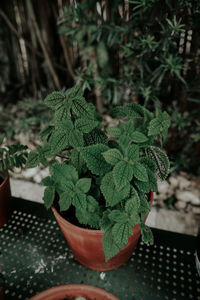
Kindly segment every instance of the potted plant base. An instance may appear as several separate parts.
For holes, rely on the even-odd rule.
[[[75,257],[81,264],[90,269],[102,271],[115,269],[119,267],[125,263],[131,256],[138,242],[141,233],[138,224],[133,227],[133,234],[129,238],[128,244],[115,256],[106,262],[104,253],[103,248],[102,239],[104,231],[100,230],[95,230],[87,229],[73,225],[62,217],[54,207],[52,207],[53,212],[56,219],[64,235],[70,246]],[[153,200],[153,193],[151,193],[149,199],[151,203]]]
[[[94,299],[103,300],[119,300],[118,298],[109,293],[102,289],[88,285],[80,284],[72,284],[68,285],[64,285],[51,288],[36,295],[29,300],[74,300],[78,298],[79,297],[88,300],[96,300]]]
[[[0,177],[0,227],[2,227],[8,220],[12,212],[11,195],[9,179],[9,178],[8,174],[5,178],[6,179],[2,179],[2,177]]]

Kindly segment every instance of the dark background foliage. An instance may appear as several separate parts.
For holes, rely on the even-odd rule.
[[[113,0],[61,1],[18,0],[8,1],[3,0],[0,4],[0,89],[1,103],[4,107],[0,131],[7,120],[10,137],[16,127],[29,129],[35,124],[45,122],[47,115],[40,100],[52,90],[64,90],[76,83],[83,87],[87,100],[95,104],[99,112],[107,114],[114,105],[135,101],[146,106],[151,109],[158,107],[165,109],[170,113],[172,120],[172,125],[166,147],[171,160],[173,171],[183,170],[200,175],[200,122],[199,118],[200,96],[200,40],[199,36],[200,28],[200,4],[198,0],[191,1],[187,0],[166,1],[160,0],[135,0],[125,1]],[[9,106],[15,104],[24,112],[18,118],[18,123],[14,122],[9,113]],[[34,118],[29,115],[32,110]]]

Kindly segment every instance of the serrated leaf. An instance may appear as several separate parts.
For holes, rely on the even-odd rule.
[[[142,237],[142,241],[145,243],[152,245],[154,241],[153,234],[150,228],[146,225],[142,223],[141,222],[140,226]]]
[[[26,166],[27,168],[31,168],[35,167],[40,163],[39,154],[35,152],[32,152],[32,151],[28,154],[28,158],[26,162]]]
[[[59,202],[60,211],[64,211],[68,210],[72,203],[72,200],[67,192],[64,192],[60,195]]]
[[[148,128],[148,136],[157,135],[163,132],[165,137],[168,129],[170,125],[170,116],[166,113],[168,112],[162,112],[159,110],[158,109],[157,116],[157,117],[150,121]]]
[[[150,190],[149,182],[146,182],[140,181],[136,179],[134,179],[134,183],[137,188],[139,191],[147,193],[151,191]]]
[[[83,193],[79,192],[75,194],[72,201],[73,204],[77,209],[86,210],[87,206],[86,195]]]
[[[60,129],[66,131],[64,132],[69,132],[74,129],[73,122],[70,120],[65,119],[63,120],[58,122],[58,124],[56,124]]]
[[[129,159],[133,161],[133,162],[138,160],[139,158],[139,146],[134,144],[132,144],[128,146],[126,150],[126,154]]]
[[[116,164],[123,159],[123,157],[120,151],[116,149],[109,149],[109,150],[103,153],[102,154],[104,158],[106,161],[107,162],[112,165],[115,165]]]
[[[58,153],[64,149],[68,144],[68,134],[63,130],[54,130],[54,132],[52,134],[49,142],[51,146],[52,152],[53,153]]]
[[[83,138],[83,134],[78,130],[74,130],[70,132],[68,137],[69,141],[69,144],[74,147],[82,147],[84,144]]]
[[[146,168],[140,163],[136,161],[135,163],[134,161],[133,170],[133,174],[135,178],[139,180],[144,182],[148,182],[148,176]]]
[[[114,181],[112,172],[109,172],[103,177],[102,182],[100,188],[106,200],[107,205],[114,207],[116,204],[120,202],[124,199],[129,195],[130,188],[130,184],[128,182],[119,192],[116,188]]]
[[[80,148],[80,151],[88,167],[91,171],[94,174],[98,175],[102,175],[109,171],[110,170],[110,166],[104,159],[102,155],[102,153],[108,150],[109,149],[108,146],[101,144],[95,144],[97,145],[93,145],[82,148]]]
[[[126,107],[123,106],[118,106],[114,108],[111,112],[111,116],[114,118],[122,118],[126,117],[126,113],[124,108]]]
[[[108,139],[104,132],[100,129],[97,128],[93,129],[90,133],[86,134],[84,134],[84,139],[86,147],[87,146],[97,144],[106,144]]]
[[[112,231],[113,230],[109,229],[104,232],[102,240],[103,245],[103,249],[105,256],[105,260],[107,261],[113,257],[118,253],[120,252],[121,248],[121,247],[117,245],[113,238]]]
[[[161,180],[165,180],[168,174],[169,170],[169,161],[167,156],[162,150],[155,146],[152,146],[147,148],[147,153],[150,158],[156,163],[157,167],[157,173]]]
[[[85,97],[80,97],[78,98],[73,100],[72,103],[72,108],[74,112],[78,117],[85,118],[92,118],[94,113],[93,112],[91,109],[90,105],[89,107],[88,105],[84,98]]]
[[[55,187],[51,186],[48,186],[46,189],[45,187],[43,199],[45,207],[48,209],[49,208],[52,206],[55,196]]]
[[[67,120],[67,119],[69,112],[69,111],[66,106],[62,106],[62,107],[56,110],[55,113],[55,119],[56,123],[62,122],[66,120]]]
[[[71,165],[70,165],[63,163],[55,163],[50,167],[50,171],[53,176],[54,180],[55,178],[56,182],[59,182],[60,180],[67,181],[71,181],[74,183],[76,183],[78,179],[78,174],[75,168]]]
[[[158,189],[157,182],[155,175],[155,173],[149,170],[147,170],[149,181],[148,179],[149,183],[149,190],[152,192],[157,192]]]
[[[115,138],[119,138],[121,135],[122,134],[120,129],[117,127],[111,127],[107,129],[107,133],[111,136]]]
[[[49,176],[46,177],[42,179],[42,184],[45,186],[53,186],[54,184],[54,180]]]
[[[143,157],[141,158],[140,158],[139,162],[143,164],[148,171],[148,169],[155,174],[157,167],[155,162],[149,157]]]
[[[129,144],[130,140],[131,141],[130,137],[129,137],[125,135],[121,135],[119,139],[119,143],[122,148],[126,148]]]
[[[54,126],[48,126],[44,128],[40,133],[40,140],[44,142],[44,141],[48,141],[49,138],[54,129]]]
[[[82,97],[83,95],[83,91],[81,87],[77,85],[74,85],[72,88],[68,89],[66,93],[66,98],[67,96],[68,101],[72,99]]]
[[[77,169],[79,174],[80,174],[82,170],[84,165],[85,165],[85,162],[80,152],[75,149],[73,149],[72,151],[71,149],[70,156],[71,160],[70,163]]]
[[[78,180],[76,184],[76,188],[81,191],[81,192],[86,193],[90,190],[91,184],[91,178],[82,178]]]
[[[133,226],[140,223],[140,218],[138,212],[139,205],[137,205],[141,203],[138,203],[137,199],[133,197],[134,198],[129,199],[126,203],[125,206],[125,210],[129,216],[129,224],[130,222],[131,226]]]
[[[61,177],[61,181],[60,179],[58,183],[57,181],[57,186],[59,189],[59,191],[63,190],[62,191],[67,193],[68,195],[68,197],[72,198],[74,196],[75,192],[75,187],[72,181],[67,181],[62,178]]]
[[[128,163],[129,162],[123,161],[121,161],[117,163],[113,169],[113,176],[116,188],[118,191],[128,184],[131,180],[133,175],[133,166]]]
[[[110,212],[109,217],[111,221],[119,223],[126,223],[128,221],[128,217],[127,214],[119,210],[114,210]]]
[[[142,106],[140,104],[136,103],[129,103],[131,104],[127,104],[124,108],[124,112],[125,110],[126,116],[128,116],[129,118],[138,119],[142,119],[144,116],[144,110]]]
[[[134,131],[131,135],[131,138],[134,143],[143,143],[147,141],[148,139],[144,134],[138,131]]]
[[[133,230],[131,225],[128,223],[117,223],[113,226],[112,231],[113,238],[116,244],[121,248],[127,245],[129,236],[131,236],[133,234]]]
[[[55,91],[50,94],[48,95],[47,96],[44,100],[44,102],[46,105],[54,110],[55,110],[62,106],[63,103],[65,99],[65,94],[61,92]]]
[[[83,133],[88,133],[90,132],[99,124],[98,121],[88,119],[84,118],[79,118],[81,119],[77,119],[75,123],[75,128]]]

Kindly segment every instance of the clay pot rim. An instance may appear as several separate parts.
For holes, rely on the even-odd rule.
[[[103,235],[105,231],[102,230],[88,229],[80,227],[71,223],[62,217],[59,212],[58,212],[54,206],[51,207],[51,208],[54,214],[59,218],[60,222],[61,222],[66,225],[71,227],[75,229],[73,230],[78,230],[86,233],[90,233],[90,234],[92,233],[96,235]],[[153,200],[153,192],[150,192],[149,201],[152,202]]]
[[[4,177],[0,176],[3,178],[3,181],[0,185],[0,189],[4,186],[9,179],[9,175],[8,174]]]
[[[81,284],[68,284],[66,285],[62,285],[50,288],[46,290],[41,292],[30,298],[30,300],[39,300],[48,299],[45,297],[51,296],[52,293],[61,292],[63,291],[64,292],[73,290],[78,292],[80,289],[80,293],[81,291],[96,292],[101,296],[105,297],[106,295],[108,298],[108,300],[118,300],[120,299],[105,290],[91,285]],[[68,295],[64,295],[65,298]],[[59,296],[60,298],[60,295]]]

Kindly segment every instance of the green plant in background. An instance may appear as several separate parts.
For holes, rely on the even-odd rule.
[[[144,242],[153,243],[153,237],[150,229],[145,224],[146,213],[151,209],[148,200],[148,192],[157,190],[157,177],[164,181],[169,172],[169,162],[167,156],[159,147],[159,143],[166,139],[168,129],[170,125],[170,119],[168,114],[159,110],[154,114],[137,103],[133,103],[116,107],[111,114],[120,119],[118,126],[108,128],[106,135],[102,130],[101,117],[96,111],[92,103],[87,103],[83,95],[83,91],[78,85],[64,92],[53,92],[46,97],[44,102],[54,113],[53,119],[45,129],[41,132],[40,137],[44,145],[37,148],[37,152],[30,151],[26,165],[29,169],[41,163],[45,165],[49,164],[51,175],[43,179],[43,183],[46,187],[43,198],[46,208],[52,207],[56,194],[60,195],[58,202],[61,211],[67,211],[72,205],[75,209],[75,213],[79,223],[89,227],[104,230],[103,241],[103,247],[107,261],[119,252],[128,242],[128,238],[132,233],[132,228],[135,224],[139,224]],[[60,163],[57,157],[62,157],[65,161]]]
[[[44,124],[51,118],[51,114],[46,108],[42,101],[34,99],[23,99],[25,100],[18,101],[17,104],[9,105],[7,107],[3,107],[0,111],[0,132],[4,132],[6,129],[6,135],[8,139],[12,139],[16,134],[22,133],[24,134],[32,132],[32,133],[39,132]],[[6,123],[6,128],[4,127]]]
[[[180,35],[185,28],[185,24],[182,22],[181,15],[184,9],[188,8],[189,2],[180,1],[175,4],[176,8],[176,16],[174,13],[174,9],[167,0],[165,3],[159,1],[143,1],[126,1],[124,10],[119,1],[100,2],[98,1],[89,1],[82,3],[72,4],[64,9],[64,12],[58,21],[59,33],[67,36],[70,43],[76,42],[80,56],[80,65],[77,69],[78,81],[82,82],[82,88],[97,91],[95,97],[101,97],[101,101],[108,105],[118,104],[137,95],[144,101],[145,105],[149,102],[162,100],[162,96],[168,93],[169,86],[174,86],[174,81],[179,82],[185,85],[185,81],[182,74],[183,68],[183,62],[179,49]],[[162,4],[162,13],[158,12],[161,8]],[[128,96],[125,95],[128,89]],[[99,105],[98,109],[102,109]]]
[[[20,167],[26,163],[27,153],[26,151],[27,147],[27,146],[22,145],[18,144],[8,145],[2,145],[4,138],[4,134],[0,135],[0,175],[4,176],[7,174],[8,170],[13,170],[14,167]]]

